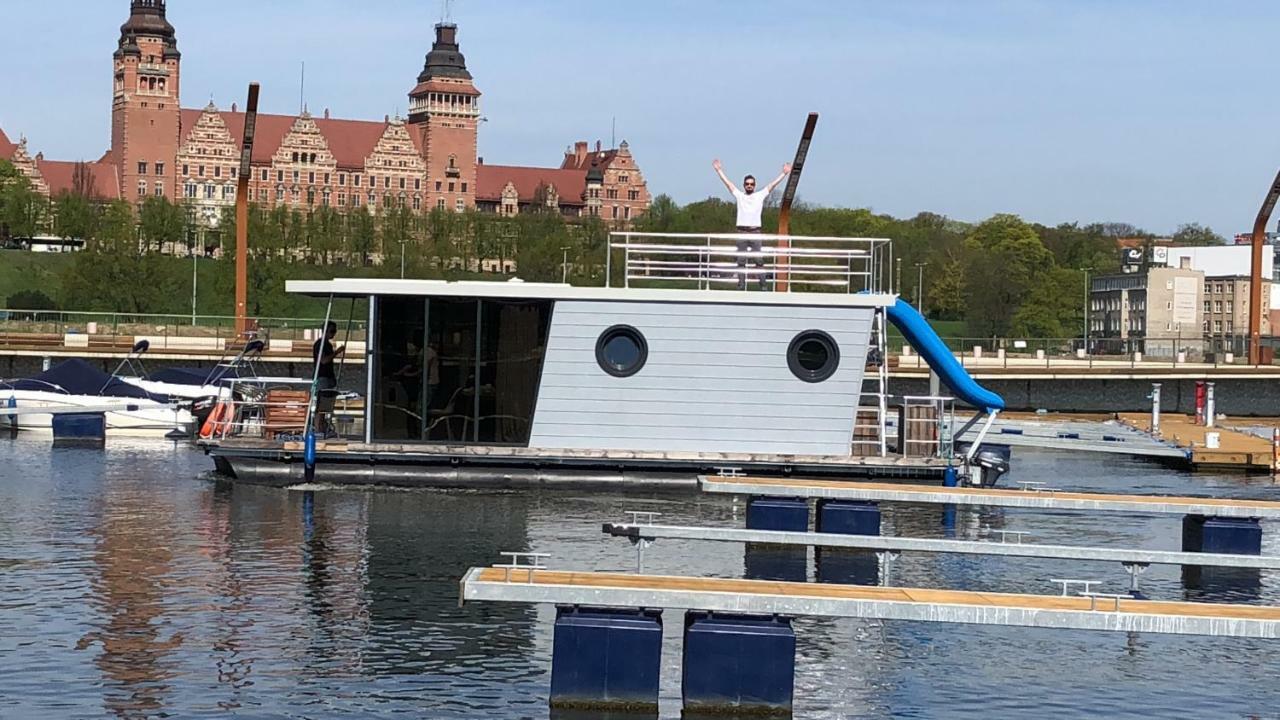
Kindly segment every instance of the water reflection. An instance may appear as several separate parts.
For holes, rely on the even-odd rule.
[[[603,536],[599,524],[630,508],[661,512],[664,523],[742,527],[741,507],[728,498],[688,495],[642,497],[600,493],[445,493],[313,488],[308,492],[237,486],[200,479],[208,460],[195,452],[111,443],[105,451],[49,451],[47,445],[0,440],[0,717],[313,717],[546,718],[553,609],[482,603],[457,607],[458,579],[468,567],[497,561],[502,550],[550,552],[553,567],[631,571],[636,550],[623,540]],[[1280,696],[1272,681],[1274,642],[816,618],[797,620],[796,717],[1008,717],[1047,713],[1059,717],[1242,716],[1271,713]],[[1033,531],[1029,542],[1179,549],[1180,518],[959,508],[954,509],[953,533],[960,539],[979,539],[984,527]],[[1090,577],[1121,590],[1128,582],[1119,564],[905,553],[895,564],[894,579],[903,584],[1009,592],[1054,592],[1051,577]],[[1067,478],[1077,488],[1280,498],[1280,488],[1239,478],[1175,474],[1160,466],[1021,452],[1014,470],[1024,479]],[[653,573],[740,577],[759,568],[737,544],[664,540],[645,551],[645,567]],[[1187,588],[1180,567],[1151,566],[1142,586],[1153,598],[1280,603],[1278,574],[1268,571]],[[680,613],[669,610],[663,646],[660,718],[680,717]],[[884,533],[943,538],[948,531],[941,508],[889,504],[883,510]],[[1280,524],[1264,523],[1264,554],[1280,554]],[[813,578],[814,560],[782,565],[791,578]]]

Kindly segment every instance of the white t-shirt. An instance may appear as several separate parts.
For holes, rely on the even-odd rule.
[[[737,213],[736,226],[758,228],[762,226],[762,212],[768,193],[758,189],[750,195],[736,188],[733,193],[737,203]]]

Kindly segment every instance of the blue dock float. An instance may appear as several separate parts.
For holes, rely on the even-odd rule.
[[[52,415],[52,429],[55,446],[101,446],[105,444],[106,430],[105,412],[91,413],[60,413]]]
[[[806,548],[772,546],[753,543],[744,547],[744,577],[753,579],[795,582],[803,582],[807,580],[808,553]],[[809,503],[807,499],[782,497],[752,496],[747,502],[746,525],[749,529],[806,532],[809,528]]]
[[[791,713],[794,687],[796,637],[788,617],[730,614],[691,610],[685,616],[682,686],[683,707],[686,713],[717,714],[787,715]]]
[[[662,622],[660,610],[558,606],[554,630],[550,705],[555,708],[636,712],[657,712],[661,662]]]
[[[864,550],[820,546],[815,548],[815,565],[818,582],[845,584],[874,585],[879,583],[879,562],[875,553]],[[821,533],[876,536],[880,535],[881,513],[878,503],[821,499],[817,503],[815,531]]]

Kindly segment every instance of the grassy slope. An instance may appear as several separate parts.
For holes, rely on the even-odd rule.
[[[8,297],[17,292],[27,290],[38,290],[57,300],[61,291],[60,273],[72,263],[73,256],[69,254],[35,253],[12,250],[0,250],[0,305],[4,305]]]

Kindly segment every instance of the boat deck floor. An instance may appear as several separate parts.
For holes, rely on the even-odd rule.
[[[699,480],[703,492],[841,499],[860,501],[885,501],[995,506],[1068,510],[1132,512],[1230,517],[1280,518],[1280,502],[1263,500],[1078,492],[1038,489],[977,488],[793,478],[700,476]]]

